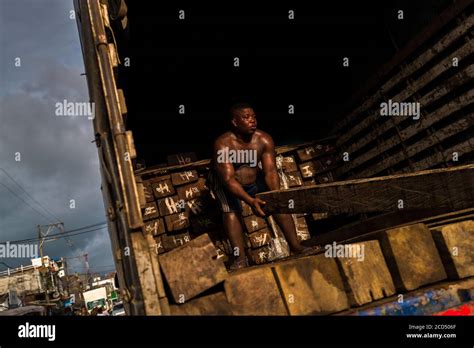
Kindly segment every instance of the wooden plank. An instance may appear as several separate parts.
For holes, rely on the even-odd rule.
[[[355,177],[369,177],[377,174],[399,163],[408,157],[410,158],[423,151],[440,143],[444,140],[454,135],[464,131],[473,126],[474,122],[474,114],[470,114],[465,117],[444,127],[436,132],[436,136],[427,137],[409,146],[406,146],[403,150],[396,153],[384,160],[372,166],[367,168],[361,172],[356,174]]]
[[[456,210],[468,208],[474,205],[474,164],[444,169],[437,169],[413,173],[365,179],[359,179],[278,191],[273,191],[257,194],[257,196],[265,201],[264,211],[268,214],[284,213],[327,212],[333,214],[351,214],[382,211],[395,211],[401,208],[405,210],[420,209],[437,209],[446,208]]]
[[[181,233],[174,234],[170,235],[166,234],[161,235],[162,245],[165,250],[167,252],[175,249],[191,241],[191,238],[189,232],[185,231],[181,231]]]
[[[166,226],[167,231],[171,232],[188,228],[190,225],[188,214],[187,215],[186,212],[184,212],[179,213],[165,216],[165,220]]]
[[[196,170],[190,170],[188,171],[184,171],[176,173],[172,173],[171,176],[171,180],[173,185],[175,186],[179,186],[184,184],[188,184],[190,183],[198,180],[198,174]]]
[[[447,149],[441,152],[437,152],[422,159],[418,161],[412,163],[413,171],[425,170],[438,164],[452,161],[454,153],[457,153],[459,158],[474,152],[474,137],[471,138],[454,145]],[[412,172],[412,168],[407,168],[400,170],[397,174]]]
[[[314,176],[316,173],[316,167],[314,162],[312,161],[308,162],[306,162],[299,165],[299,168],[301,172],[302,177],[306,179],[306,178],[310,178]]]
[[[474,276],[474,220],[469,220],[467,221],[459,222],[442,227],[437,230],[431,231],[447,273],[450,278],[456,279]]]
[[[344,275],[344,280],[348,289],[348,295],[351,305],[359,306],[395,294],[395,287],[385,261],[378,240],[359,243],[340,245],[335,249],[333,245],[331,250],[327,247],[325,257],[333,257],[337,256],[337,260]],[[341,253],[346,257],[339,257]],[[347,257],[352,255],[356,257]]]
[[[191,200],[201,196],[205,194],[207,191],[205,187],[205,180],[201,178],[198,181],[191,184],[186,185],[177,187],[177,192],[179,199],[187,200]]]
[[[281,155],[276,157],[276,161],[277,169],[281,169],[285,172],[293,172],[298,170],[298,168],[295,161],[294,156],[283,156]]]
[[[252,248],[259,248],[269,243],[272,237],[271,233],[268,228],[264,228],[260,230],[259,230],[248,235],[248,238],[250,242]]]
[[[311,244],[326,244],[334,242],[354,242],[361,241],[358,237],[366,235],[369,236],[367,240],[373,239],[375,238],[372,232],[381,232],[387,229],[422,222],[427,224],[431,221],[436,220],[436,216],[444,216],[449,211],[446,209],[441,209],[433,210],[414,210],[402,211],[400,210],[382,214],[363,220],[348,224],[334,230],[324,233],[315,235],[311,240]]]
[[[153,202],[155,198],[154,197],[153,190],[151,184],[143,184],[144,193],[146,202],[149,203],[149,202]]]
[[[329,144],[321,145],[323,144],[313,144],[315,145],[308,146],[301,149],[297,150],[297,154],[299,159],[301,162],[305,162],[318,157],[326,155],[335,151],[335,149],[333,145]]]
[[[157,280],[153,269],[151,259],[157,256],[151,254],[151,250],[144,235],[139,232],[130,234],[132,245],[133,257],[139,276],[140,288],[143,299],[143,303],[146,315],[159,315],[163,314],[159,299],[160,290],[157,284]]]
[[[165,233],[165,227],[164,222],[162,218],[158,218],[144,223],[144,228],[146,233],[150,233],[153,236],[157,236],[162,234]]]
[[[460,86],[468,82],[473,78],[474,72],[474,65],[469,65],[466,69],[451,77],[441,85],[437,86],[418,100],[417,100],[423,108],[425,108],[435,101],[446,95]],[[405,120],[403,117],[392,117],[382,124],[374,126],[374,130],[366,136],[360,137],[354,142],[343,147],[343,152],[353,153],[364,146],[380,137],[389,130],[400,123]],[[362,120],[365,129],[371,126],[380,118],[380,109],[377,109],[376,112],[370,114]],[[390,99],[395,100],[403,101],[404,96],[400,94]]]
[[[474,15],[471,15],[468,19],[464,21],[450,32],[441,38],[435,45],[430,47],[410,63],[403,68],[401,72],[397,72],[394,76],[377,89],[377,92],[369,98],[340,122],[335,128],[335,132],[340,132],[343,128],[347,127],[356,120],[357,116],[374,105],[377,101],[382,99],[384,95],[397,84],[408,77],[427,63],[458,39],[469,31],[474,22]],[[386,75],[392,68],[401,64],[402,60],[406,58],[409,51],[405,48],[390,61],[384,65],[369,83],[374,87],[376,79]],[[410,51],[420,47],[415,42],[416,38],[407,46],[411,46]],[[450,8],[460,6],[465,7],[470,1],[462,1]],[[441,26],[442,21],[433,21],[430,25],[436,24]],[[347,140],[337,142],[338,147]],[[425,30],[425,39],[428,37]],[[444,13],[448,13],[451,10],[449,9]]]
[[[170,307],[171,315],[177,315],[181,316],[186,315],[196,316],[209,315],[223,315],[221,316],[233,315],[232,310],[230,305],[226,298],[225,293],[220,292],[218,293],[196,298],[188,302],[183,304],[171,305]]]
[[[253,214],[253,212],[250,206],[244,202],[242,201],[241,200],[242,210],[242,216],[244,217],[249,216]]]
[[[468,92],[458,97],[451,100],[435,111],[433,113],[421,118],[415,123],[402,130],[397,134],[392,136],[366,152],[362,155],[348,162],[338,169],[338,176],[361,165],[371,159],[385,152],[399,144],[400,142],[405,141],[420,132],[449,116],[453,113],[461,109],[474,101],[474,90],[469,90]]]
[[[167,179],[161,181],[152,183],[152,185],[153,193],[156,199],[160,199],[175,194],[175,190],[173,186],[172,185],[171,180]]]
[[[249,256],[252,262],[257,265],[261,265],[267,263],[272,260],[271,259],[271,250],[268,244],[264,246],[257,249],[253,249],[249,250]]]
[[[175,154],[167,156],[167,162],[169,166],[182,165],[191,163],[197,161],[197,157],[195,153],[193,152],[187,152],[183,153]]]
[[[288,180],[288,185],[290,188],[293,187],[298,187],[303,185],[303,181],[300,172],[296,171],[296,172],[287,173],[286,175]]]
[[[248,234],[249,233],[251,233],[261,229],[267,227],[267,225],[264,219],[260,217],[253,215],[243,218]]]
[[[273,273],[271,267],[257,267],[240,271],[233,273],[225,280],[224,285],[225,292],[228,300],[232,305],[234,315],[289,315],[286,309],[276,281]]]
[[[416,224],[412,225],[391,229],[381,233],[378,238],[381,244],[383,252],[394,281],[395,285],[399,291],[408,291],[416,289],[422,286],[440,281],[447,278],[447,276],[434,242],[430,231],[425,224]]]
[[[176,303],[183,303],[188,301],[197,295],[225,280],[228,274],[222,260],[218,259],[215,247],[207,234],[205,234],[174,250],[159,256],[160,265],[170,289],[173,298]]]
[[[176,194],[175,196],[167,197],[163,199],[158,200],[157,203],[158,208],[160,216],[164,216],[178,213],[184,210],[185,209],[181,209],[180,199]]]
[[[293,219],[295,220],[295,226],[297,237],[298,240],[301,241],[310,239],[311,237],[308,226],[307,225],[306,220],[304,216]]]
[[[159,215],[159,214],[156,203],[154,202],[149,202],[148,204],[147,202],[144,209],[142,209],[142,213],[143,221],[145,221],[157,218]]]
[[[160,236],[154,238],[156,245],[156,252],[157,254],[161,254],[165,252],[166,252],[166,250],[163,245],[163,242],[161,234]]]
[[[279,263],[274,267],[286,305],[289,311],[290,315],[317,315],[328,314],[341,311],[349,307],[348,299],[345,293],[343,282],[337,266],[336,261],[332,258],[327,258],[323,255],[318,255],[299,259],[292,261]]]

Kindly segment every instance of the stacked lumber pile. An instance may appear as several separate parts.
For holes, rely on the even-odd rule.
[[[165,280],[171,289],[173,303],[170,307],[172,315],[325,315],[343,312],[351,308],[358,308],[378,300],[389,298],[398,300],[402,312],[404,294],[428,285],[448,280],[457,280],[474,276],[474,220],[466,220],[431,230],[425,224],[415,224],[386,230],[364,241],[343,245],[322,254],[257,266],[227,274],[223,263],[215,258],[211,241],[205,234],[186,245],[159,257]]]
[[[218,257],[227,263],[233,251],[223,230],[222,219],[215,199],[211,193],[206,182],[210,168],[210,160],[197,161],[195,153],[182,153],[168,156],[167,164],[144,170],[137,171],[137,181],[141,198],[142,214],[145,232],[152,234],[156,242],[157,254],[163,254],[189,242],[202,234],[207,233],[218,250]],[[334,181],[333,171],[338,164],[334,156],[335,148],[327,140],[277,148],[277,166],[280,176],[282,189],[325,183]],[[249,259],[255,264],[263,264],[289,255],[288,247],[282,233],[272,218],[260,218],[253,213],[249,206],[242,202],[246,246]],[[310,214],[294,214],[293,217],[299,240],[308,240],[311,236],[306,219],[310,218]],[[318,219],[322,217],[314,214],[313,218]]]

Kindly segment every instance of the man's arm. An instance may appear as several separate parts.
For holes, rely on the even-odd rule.
[[[264,147],[261,160],[266,184],[270,190],[276,190],[280,189],[280,181],[279,176],[277,171],[275,155],[275,148],[273,140],[270,135],[264,134],[262,137]]]

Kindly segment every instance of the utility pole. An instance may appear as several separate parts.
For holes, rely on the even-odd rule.
[[[45,239],[53,229],[57,228],[62,234],[64,231],[64,223],[60,222],[59,223],[44,225],[37,225],[38,229],[39,246],[42,269],[43,270],[45,269],[43,246]],[[50,273],[49,268],[47,274],[46,278],[42,273],[41,275],[42,281],[44,285],[45,289],[45,299],[48,304],[49,302],[49,295],[48,291],[49,289],[48,284],[48,280],[50,277]],[[45,233],[43,233],[43,227],[47,228]]]

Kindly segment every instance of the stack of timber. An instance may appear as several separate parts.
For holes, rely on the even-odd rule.
[[[202,234],[207,233],[217,248],[219,257],[227,264],[233,251],[222,227],[222,219],[215,199],[211,193],[206,182],[210,168],[210,160],[197,160],[194,153],[182,153],[168,156],[168,164],[136,171],[136,179],[141,199],[142,214],[145,232],[151,234],[155,240],[157,253],[161,255],[189,242]],[[337,165],[334,155],[335,147],[330,143],[331,139],[291,146],[277,147],[276,152],[277,167],[281,178],[282,189],[325,183],[334,181],[333,172]],[[242,201],[244,229],[246,233],[247,254],[254,264],[261,264],[288,256],[288,245],[279,245],[278,241],[284,242],[282,233],[272,218],[268,219],[259,218],[252,212],[249,206]],[[306,221],[312,217],[307,213],[293,215],[299,241],[312,238]]]
[[[346,107],[350,112],[344,116],[332,132],[338,135],[336,146],[343,163],[336,172],[339,179],[362,178],[417,171],[427,169],[472,163],[474,150],[473,113],[474,90],[473,85],[474,68],[473,61],[474,44],[472,37],[474,22],[474,5],[469,1],[459,1],[448,9],[381,68],[380,70],[352,100],[351,105]],[[419,105],[419,115],[403,113],[403,107]],[[386,110],[392,116],[384,116]]]
[[[322,254],[290,260],[282,260],[269,264],[255,266],[228,274],[221,260],[213,258],[214,252],[209,238],[204,235],[169,253],[160,256],[160,263],[175,303],[170,306],[172,315],[330,315],[361,307],[382,300],[399,302],[399,310],[403,311],[405,304],[400,300],[408,292],[450,280],[474,279],[474,220],[468,220],[447,225],[437,230],[430,230],[424,223],[386,230],[371,239],[354,243],[332,245]],[[215,289],[211,293],[206,289]],[[193,251],[186,250],[189,246]]]

